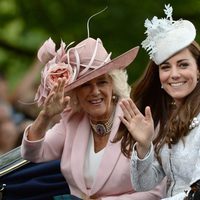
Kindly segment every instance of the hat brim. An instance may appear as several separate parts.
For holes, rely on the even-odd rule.
[[[69,85],[65,88],[65,92],[68,92],[89,81],[97,77],[107,73],[112,70],[117,69],[123,69],[125,68],[133,62],[137,55],[139,50],[139,46],[137,46],[124,53],[117,57],[113,59],[112,60],[101,67],[95,70],[93,70],[85,75],[82,76]]]

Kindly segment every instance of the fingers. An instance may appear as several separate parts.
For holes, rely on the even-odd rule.
[[[125,99],[121,101],[120,104],[121,107],[124,113],[124,117],[125,116],[127,120],[129,120],[133,117],[135,116],[135,115],[130,104],[130,103],[131,102],[126,99]]]
[[[125,118],[130,121],[134,114],[134,113],[131,112],[131,114],[129,113],[130,111],[128,103],[125,101],[121,102],[120,101],[120,105],[123,111],[124,115]]]
[[[64,93],[64,89],[66,81],[66,78],[59,78],[57,82],[56,84],[55,82],[54,88],[53,88],[56,93]]]
[[[154,128],[154,122],[150,107],[148,105],[145,109],[145,120],[149,123],[151,123]]]
[[[145,117],[147,121],[148,121],[152,120],[152,116],[150,107],[148,105],[145,109]]]
[[[50,104],[51,100],[52,100],[54,95],[55,95],[55,92],[54,91],[50,92],[50,93],[45,100],[45,103],[43,104],[47,105]]]
[[[58,90],[63,90],[65,86],[66,80],[66,78],[59,78],[58,81]]]
[[[120,116],[119,117],[123,124],[127,127],[129,126],[129,123],[124,117]]]
[[[57,82],[54,85],[48,96],[45,101],[45,104],[49,104],[53,101],[57,101],[59,100],[63,101],[67,101],[64,98],[64,91],[66,80],[66,78],[59,78]]]
[[[128,99],[128,101],[130,105],[130,107],[132,111],[134,114],[135,115],[141,114],[141,113],[135,104],[131,99]]]
[[[124,113],[124,117],[128,120],[129,120],[137,115],[141,114],[139,110],[131,99],[123,99],[122,101],[121,99],[120,105]]]
[[[52,89],[50,93],[54,92],[53,93],[55,94],[54,99],[58,99],[56,100],[61,99],[62,99],[63,96],[64,98],[64,91],[66,80],[66,78],[59,78],[57,82],[55,83],[53,88]]]

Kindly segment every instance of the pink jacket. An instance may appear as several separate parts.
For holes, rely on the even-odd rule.
[[[22,144],[22,157],[33,162],[42,162],[55,159],[61,159],[61,170],[70,188],[72,194],[81,198],[85,194],[89,196],[101,197],[104,200],[154,200],[161,199],[165,193],[165,181],[153,190],[146,192],[135,192],[131,185],[130,172],[130,159],[127,159],[121,152],[121,142],[113,143],[111,142],[117,132],[120,122],[119,116],[123,114],[118,104],[117,106],[113,126],[108,143],[105,148],[103,157],[96,175],[92,188],[87,190],[84,180],[84,176],[83,172],[85,155],[86,151],[90,132],[91,132],[88,118],[86,114],[82,113],[74,114],[67,112],[63,113],[61,121],[46,133],[45,138],[41,139],[42,140],[32,142],[28,141],[26,136],[28,131],[28,127],[25,132]]]

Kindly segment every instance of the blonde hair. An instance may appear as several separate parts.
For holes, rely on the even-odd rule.
[[[119,98],[126,98],[130,97],[130,93],[131,89],[128,83],[128,75],[126,70],[118,69],[114,70],[112,70],[112,71],[108,73],[111,77],[113,81],[113,94],[117,96]]]
[[[113,70],[107,74],[112,78],[113,86],[113,95],[116,96],[117,99],[123,98],[127,98],[130,97],[130,93],[131,89],[128,83],[128,75],[126,70],[119,69]],[[80,111],[81,109],[75,93],[74,91],[76,90],[77,89],[73,90],[68,94],[71,97],[70,106],[74,112]]]

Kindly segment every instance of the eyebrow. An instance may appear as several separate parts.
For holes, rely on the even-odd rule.
[[[184,61],[188,61],[190,59],[180,59],[182,60],[178,60],[177,63],[183,62]],[[163,63],[159,65],[168,64],[169,64],[169,62],[163,62]]]

